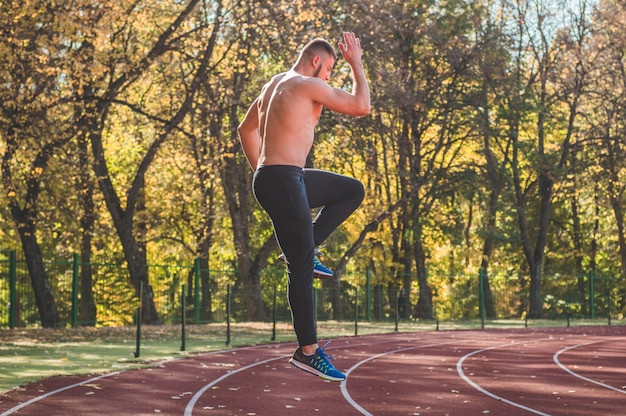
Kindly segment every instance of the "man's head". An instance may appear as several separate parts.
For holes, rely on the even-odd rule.
[[[298,70],[303,72],[306,75],[320,78],[328,81],[337,56],[335,50],[329,42],[324,39],[317,38],[312,40],[304,46],[296,63]]]

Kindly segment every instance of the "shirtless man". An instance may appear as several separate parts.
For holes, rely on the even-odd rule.
[[[352,32],[345,32],[338,45],[344,58],[351,67],[353,80],[352,93],[327,85],[337,57],[332,45],[324,39],[314,39],[304,47],[293,67],[289,71],[274,76],[262,89],[261,93],[252,103],[238,129],[243,151],[254,172],[253,191],[256,199],[268,214],[273,224],[274,232],[287,264],[288,282],[288,297],[295,331],[299,345],[290,361],[294,366],[331,381],[343,381],[346,377],[329,362],[331,358],[318,345],[312,289],[314,270],[319,263],[314,251],[362,202],[364,195],[363,185],[356,179],[330,172],[303,168],[314,140],[314,131],[324,107],[336,112],[354,116],[364,116],[370,113],[370,94],[361,59],[360,41]],[[311,208],[322,207],[315,219],[311,220]]]

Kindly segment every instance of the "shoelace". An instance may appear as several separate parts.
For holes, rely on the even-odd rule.
[[[319,348],[315,357],[311,362],[314,367],[326,374],[330,371],[336,370],[330,361],[334,361],[334,357],[328,354],[324,351],[330,342],[329,340],[323,347]]]
[[[333,341],[331,340],[327,342],[326,343],[324,346],[320,348],[321,356],[328,359],[329,361],[333,361],[335,360],[334,357],[329,354],[326,353],[325,350],[328,345]]]

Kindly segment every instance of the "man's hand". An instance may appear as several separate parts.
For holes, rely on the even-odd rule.
[[[353,32],[343,32],[344,42],[338,42],[338,45],[345,60],[352,66],[353,64],[360,63],[361,59],[361,50],[360,39],[356,37]]]

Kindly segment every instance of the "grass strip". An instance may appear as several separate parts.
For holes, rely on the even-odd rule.
[[[233,347],[270,343],[273,331],[271,322],[231,323],[231,346],[226,346],[226,324],[218,323],[186,326],[185,351],[181,351],[181,327],[177,325],[142,326],[140,357],[135,358],[136,327],[91,327],[44,329],[0,329],[0,393],[51,376],[97,374],[150,366],[160,361],[180,358],[193,354],[228,349]],[[355,326],[354,322],[323,321],[318,323],[318,333],[321,340],[355,335],[355,331],[360,335],[391,333],[396,331],[395,322],[360,322]],[[405,321],[398,323],[397,332],[473,329],[481,329],[482,323],[478,320],[463,320],[451,322],[427,322]],[[532,321],[490,320],[485,323],[486,328],[560,327],[565,326],[565,321],[543,320]],[[277,323],[275,342],[296,342],[291,323]],[[605,325],[607,321],[595,320],[568,321],[570,326]],[[611,324],[625,324],[620,320]]]

